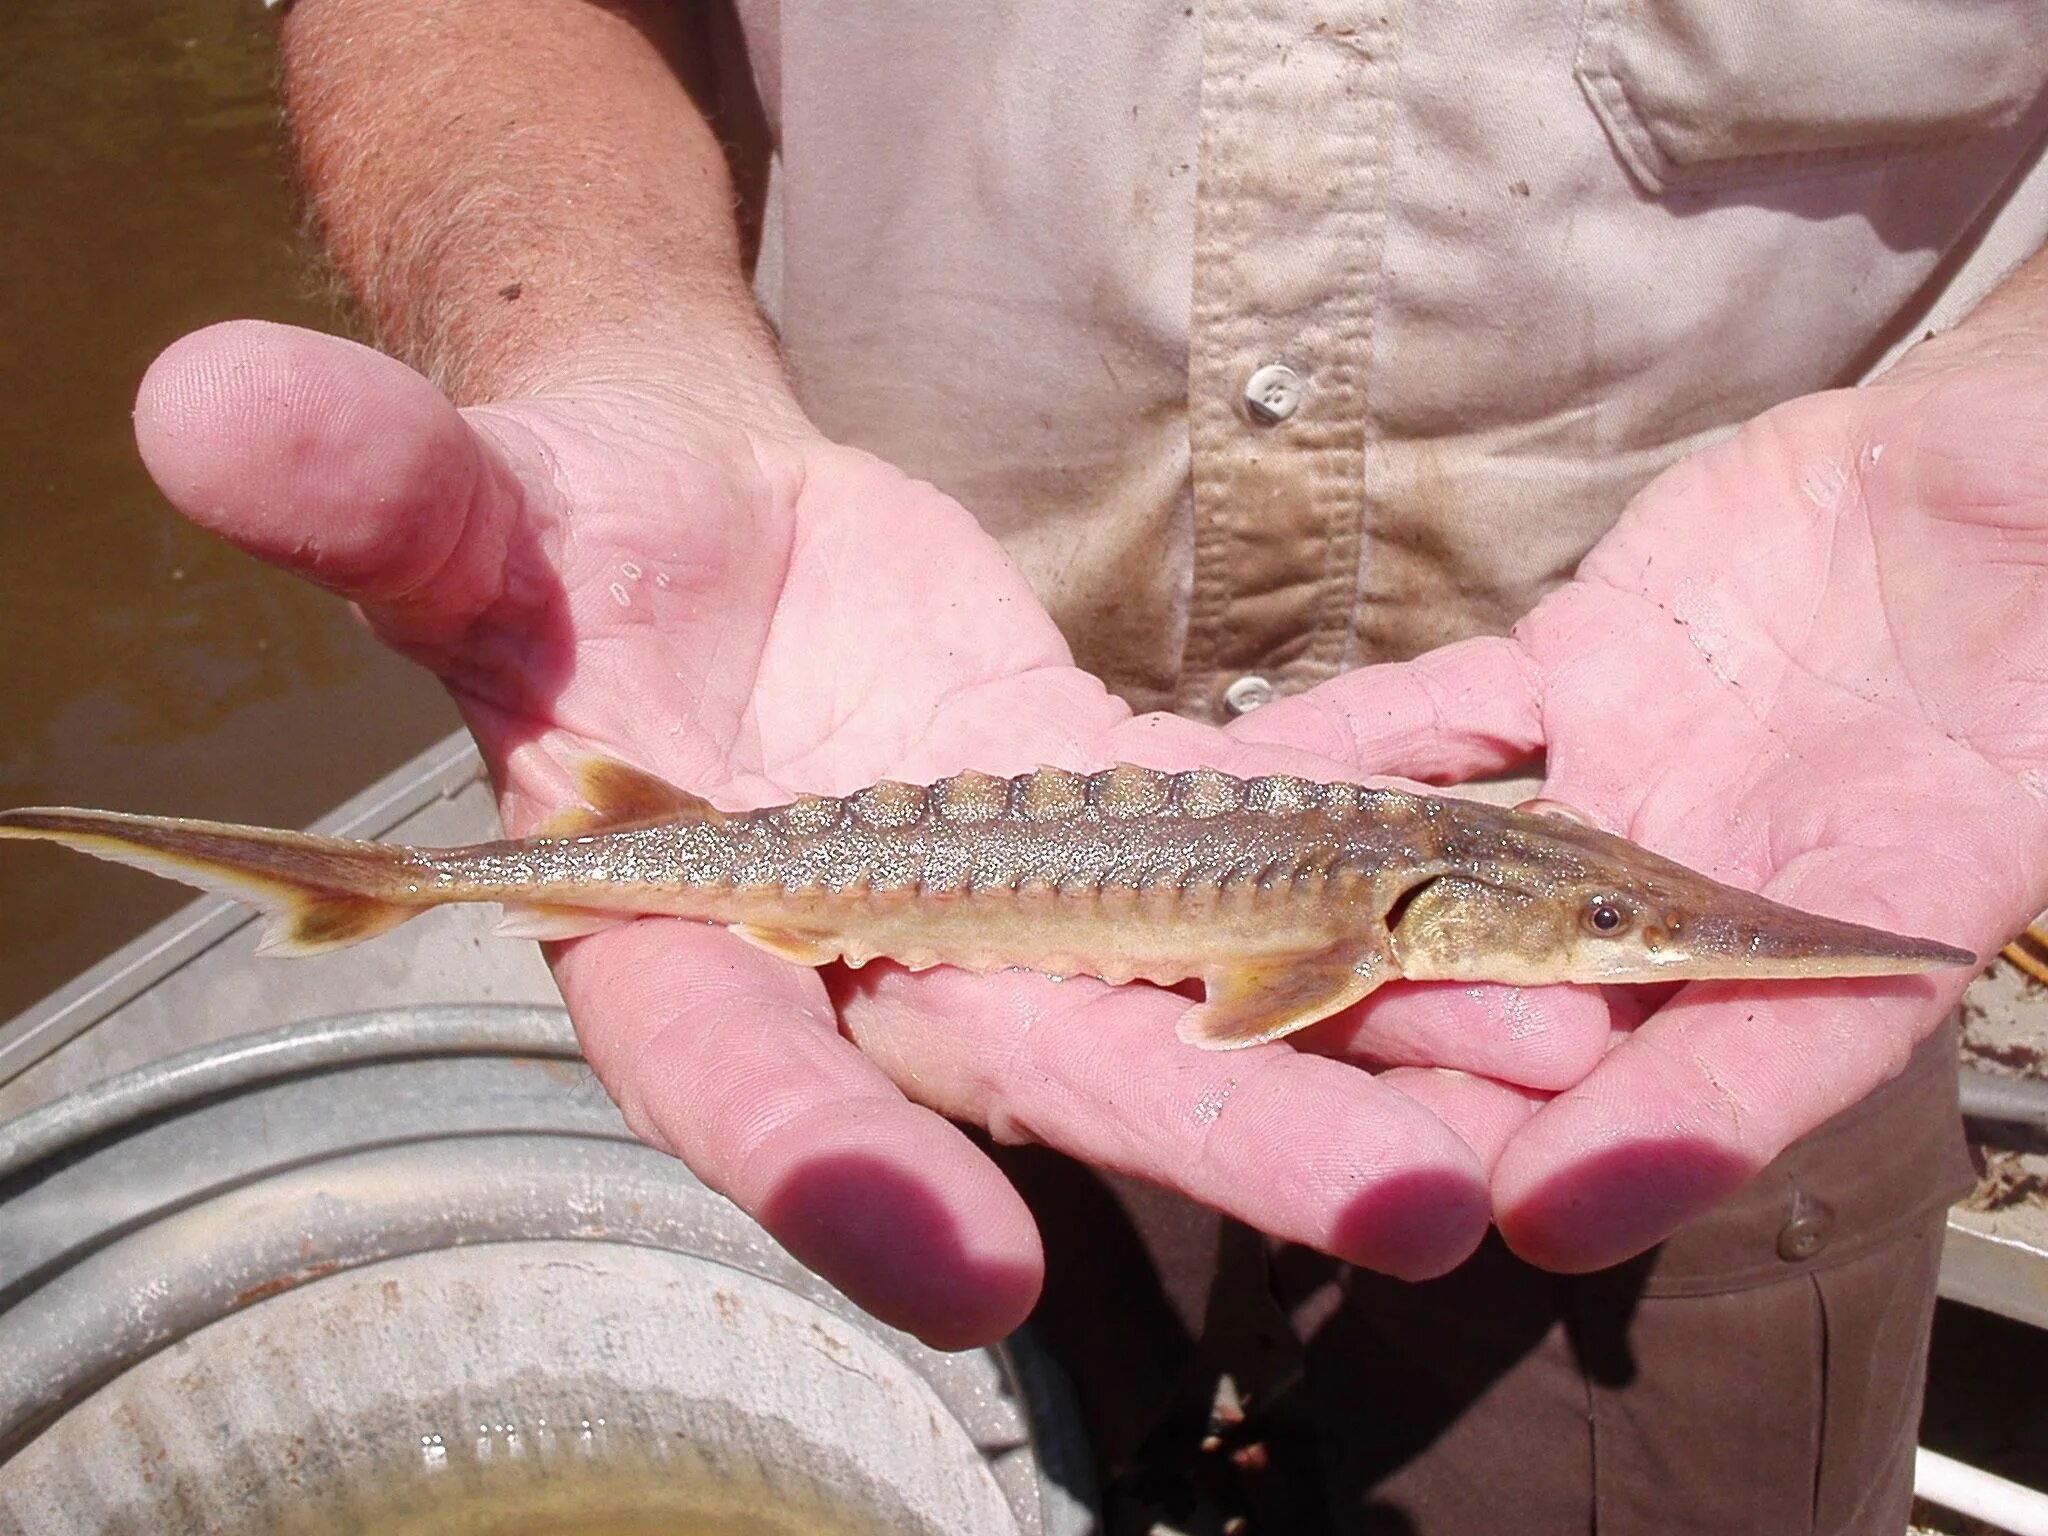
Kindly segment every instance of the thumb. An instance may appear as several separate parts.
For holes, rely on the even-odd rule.
[[[155,360],[142,381],[135,409],[135,436],[145,464],[166,496],[186,517],[256,555],[361,605],[374,627],[396,644],[430,643],[460,632],[497,599],[504,583],[504,545],[523,502],[518,484],[455,409],[425,378],[394,359],[338,337],[266,322],[236,320],[182,337]]]

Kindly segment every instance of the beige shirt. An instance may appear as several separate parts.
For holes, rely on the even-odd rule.
[[[2048,123],[2048,7],[2028,0],[1319,0],[885,0],[737,0],[750,66],[776,150],[758,278],[810,409],[823,428],[935,482],[971,507],[1020,562],[1087,665],[1135,703],[1214,718],[1238,702],[1511,623],[1572,569],[1640,485],[1675,458],[1784,398],[1866,377],[1889,352],[1963,309],[2048,233],[2048,173],[2036,172]]]

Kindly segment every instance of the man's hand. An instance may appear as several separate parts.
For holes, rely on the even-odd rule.
[[[681,84],[712,56],[695,12],[649,0],[298,0],[282,28],[283,79],[302,171],[329,250],[384,342],[474,408],[459,414],[417,374],[362,349],[280,328],[230,327],[188,338],[153,369],[136,416],[148,462],[174,501],[203,524],[357,602],[377,632],[448,680],[492,764],[515,832],[570,795],[565,753],[610,751],[735,807],[896,777],[1135,762],[1342,772],[1342,767],[1170,720],[1137,721],[1082,672],[1009,564],[960,507],[875,461],[822,440],[801,415],[747,281],[721,137]],[[807,972],[700,925],[644,921],[559,948],[555,968],[594,1064],[636,1128],[739,1201],[795,1252],[877,1313],[942,1344],[976,1343],[1004,1333],[1032,1304],[1042,1269],[1036,1234],[1018,1197],[941,1113],[1152,1178],[1279,1233],[1399,1274],[1431,1274],[1455,1264],[1486,1228],[1485,1172],[1470,1147],[1494,1147],[1514,1122],[1465,1078],[1427,1070],[1371,1079],[1339,1063],[1279,1049],[1236,1058],[1192,1054],[1171,1035],[1180,997],[1036,977]],[[1498,1077],[1552,1087],[1584,1071],[1584,1034],[1560,1052],[1542,1037],[1482,1043],[1469,1063]]]
[[[1409,666],[1369,669],[1250,716],[1237,735],[1354,759],[1361,769],[1452,782],[1548,751],[1546,797],[1708,873],[1799,906],[1991,951],[2048,901],[2048,365],[2026,348],[1927,350],[1879,385],[1792,401],[1653,482],[1567,584],[1505,638],[1456,645]],[[1790,1143],[1892,1076],[1953,1004],[1969,976],[1949,971],[1932,977],[1787,985],[1689,984],[1644,1018],[1644,993],[1616,989],[1614,1046],[1585,1080],[1541,1107],[1507,1143],[1491,1173],[1497,1220],[1517,1251],[1549,1268],[1591,1269],[1637,1253],[1731,1191]],[[1348,1048],[1394,1060],[1456,1060],[1460,1033],[1505,1006],[1494,989],[1390,989],[1341,1035]],[[1582,1013],[1589,993],[1552,988],[1513,996],[1531,1018]]]
[[[138,408],[138,437],[171,499],[202,523],[356,601],[379,633],[447,678],[492,762],[514,830],[569,794],[564,751],[609,750],[733,805],[958,770],[1137,763],[1344,776],[1349,765],[1167,719],[1135,720],[1082,673],[1008,564],[959,507],[870,459],[820,440],[795,404],[748,282],[721,138],[681,80],[717,76],[695,12],[649,0],[297,0],[281,31],[282,76],[302,173],[329,251],[383,342],[475,409],[461,416],[416,374],[358,348],[275,328],[229,328],[188,339],[156,365]],[[821,980],[702,927],[643,922],[560,949],[555,966],[593,1061],[637,1127],[757,1215],[797,1253],[880,1314],[941,1343],[996,1337],[1029,1308],[1042,1263],[1024,1207],[939,1112],[1161,1181],[1272,1231],[1399,1274],[1426,1275],[1453,1265],[1485,1230],[1485,1165],[1529,1102],[1457,1073],[1401,1068],[1377,1078],[1283,1047],[1205,1058],[1172,1040],[1180,997],[1024,976],[906,975],[885,965]],[[1440,1059],[1540,1091],[1576,1082],[1605,1045],[1606,1012],[1584,997],[1534,1017],[1505,1004]]]
[[[616,755],[735,808],[972,768],[1011,773],[1043,764],[1338,768],[1175,720],[1138,720],[1069,660],[1065,644],[1016,572],[960,506],[867,456],[823,441],[793,415],[753,432],[713,419],[648,377],[615,377],[460,413],[410,369],[366,349],[302,331],[245,322],[187,337],[153,366],[137,404],[138,440],[169,498],[204,526],[355,601],[376,632],[448,683],[496,776],[510,832],[574,798],[567,762],[592,750]],[[1167,1184],[1273,1232],[1397,1274],[1432,1275],[1461,1260],[1486,1229],[1485,1171],[1470,1146],[1492,1147],[1519,1118],[1455,1075],[1422,1071],[1376,1079],[1339,1062],[1282,1048],[1203,1055],[1173,1038],[1183,999],[1157,989],[877,967],[833,979],[758,952],[719,928],[648,919],[555,947],[553,964],[592,1063],[636,1130],[743,1205],[799,1256],[881,1316],[946,1346],[991,1340],[1022,1319],[1041,1280],[1037,1235],[1020,1200],[964,1135],[932,1109]],[[1549,1083],[1561,1070],[1540,1042],[1467,1053],[1485,1071]]]

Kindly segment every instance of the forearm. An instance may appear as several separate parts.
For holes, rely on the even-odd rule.
[[[683,44],[672,6],[557,0],[303,0],[289,13],[282,39],[284,90],[307,186],[335,262],[366,308],[383,346],[432,375],[458,400],[504,398],[600,376],[656,371],[752,412],[794,414],[772,340],[744,280],[731,184],[721,147],[670,63]]]
[[[1951,331],[1930,338],[1908,350],[1884,377],[1889,382],[1913,382],[1959,366],[1988,361],[2048,357],[2048,248],[2043,248],[2018,267]]]

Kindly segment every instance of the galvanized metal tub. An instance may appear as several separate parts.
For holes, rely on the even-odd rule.
[[[1076,1536],[1094,1527],[1082,1444],[1056,1372],[1024,1337],[996,1349],[943,1355],[873,1321],[799,1265],[731,1205],[634,1140],[581,1062],[561,1011],[527,1005],[391,1008],[240,1037],[147,1065],[0,1126],[0,1531],[868,1531]]]

